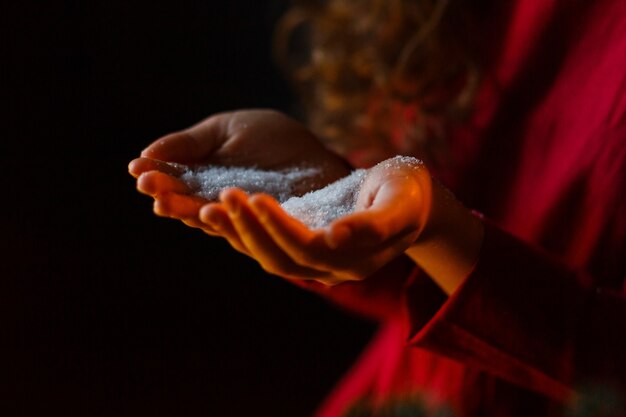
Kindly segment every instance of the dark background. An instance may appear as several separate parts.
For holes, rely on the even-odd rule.
[[[151,214],[151,200],[135,191],[133,179],[127,174],[127,163],[157,136],[188,126],[213,112],[246,107],[292,108],[294,100],[270,58],[271,27],[286,4],[276,0],[181,1],[115,1],[23,2],[0,10],[2,105],[0,232],[0,416],[304,416],[310,414],[355,357],[371,333],[372,325],[340,311],[317,297],[261,272],[255,263],[232,251],[225,242]]]

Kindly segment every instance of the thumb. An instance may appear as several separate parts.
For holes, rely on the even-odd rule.
[[[142,151],[141,156],[147,158],[155,159],[169,162],[188,163],[194,163],[206,158],[227,139],[228,125],[228,118],[226,114],[217,114],[185,130],[169,134],[160,138],[155,141]]]
[[[420,232],[423,228],[430,209],[430,181],[422,182],[412,176],[405,177],[387,178],[375,188],[375,193],[370,197],[371,203],[359,211],[335,221],[328,230],[327,241],[331,247],[343,246],[349,242],[353,242],[359,246],[371,246],[381,244],[398,236]]]

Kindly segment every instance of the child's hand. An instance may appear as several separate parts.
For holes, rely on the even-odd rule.
[[[191,190],[178,178],[183,171],[166,161],[192,165],[254,166],[263,169],[281,169],[300,165],[305,163],[312,167],[319,167],[321,174],[312,182],[308,182],[294,191],[300,194],[325,185],[348,174],[349,168],[338,156],[328,150],[301,124],[277,112],[268,110],[248,110],[215,115],[186,130],[168,135],[155,141],[142,152],[141,157],[134,160],[129,164],[129,172],[137,178],[137,188],[155,199],[154,212],[159,215],[176,218],[193,227],[199,227],[211,234],[215,234],[215,230],[198,220],[198,209],[209,201],[191,194]]]
[[[311,230],[285,212],[275,200],[266,195],[248,196],[239,189],[229,189],[222,192],[219,203],[206,204],[200,211],[200,220],[227,239],[233,247],[257,260],[266,271],[286,278],[311,279],[330,285],[345,281],[362,280],[404,252],[419,236],[428,221],[431,204],[431,179],[428,170],[421,164],[401,162],[393,164],[381,164],[371,169],[361,188],[355,213],[336,220],[327,229]]]

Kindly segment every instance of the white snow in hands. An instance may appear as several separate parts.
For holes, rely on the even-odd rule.
[[[321,228],[329,224],[334,220],[338,218],[349,214],[353,212],[355,208],[356,202],[363,178],[365,177],[366,170],[360,169],[353,172],[349,175],[318,190],[310,192],[300,197],[292,197],[285,201],[281,204],[284,210],[292,216],[300,220],[311,229]]]
[[[195,194],[210,201],[218,201],[219,193],[226,188],[237,187],[249,193],[265,193],[282,202],[292,197],[296,185],[317,176],[321,171],[317,168],[294,168],[277,171],[263,170],[255,168],[208,165],[193,169],[186,166],[184,172],[179,178],[193,190]]]
[[[249,193],[263,192],[270,195],[278,200],[285,211],[312,229],[322,228],[338,218],[352,213],[355,209],[356,202],[363,180],[369,170],[357,169],[349,175],[330,184],[325,187],[301,196],[293,196],[295,187],[308,179],[312,179],[320,174],[320,168],[294,168],[277,171],[272,171],[243,167],[206,166],[198,168],[186,168],[180,178],[185,183],[192,189],[195,194],[211,201],[217,200],[220,192],[223,188],[237,187]],[[411,157],[398,156],[380,163],[385,168],[409,164],[415,166],[420,165],[421,161]]]

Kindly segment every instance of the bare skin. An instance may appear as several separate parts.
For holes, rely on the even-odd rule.
[[[324,229],[311,230],[297,220],[287,215],[273,198],[262,194],[248,195],[240,189],[228,189],[223,191],[218,202],[209,202],[193,195],[186,185],[177,178],[180,173],[177,168],[161,161],[190,164],[253,165],[268,169],[279,169],[307,162],[324,169],[324,176],[312,184],[303,184],[302,192],[318,188],[348,174],[350,170],[339,157],[325,148],[300,124],[276,112],[254,110],[220,114],[210,118],[187,130],[169,135],[156,141],[143,151],[141,157],[130,162],[129,170],[137,179],[137,188],[155,199],[154,210],[156,214],[176,218],[190,226],[200,228],[209,234],[222,236],[237,250],[255,259],[268,272],[288,278],[314,280],[330,285],[364,279],[405,253],[426,270],[448,294],[454,291],[475,263],[482,239],[482,224],[436,182],[432,182],[428,170],[422,165],[378,166],[370,171],[361,189],[355,213],[336,220]]]
[[[157,215],[179,219],[190,226],[200,228],[210,234],[217,234],[210,226],[201,222],[198,217],[199,208],[209,201],[192,195],[190,190],[178,177],[183,171],[165,162],[195,165],[214,164],[219,165],[254,166],[265,169],[282,169],[305,163],[313,167],[319,167],[322,174],[313,182],[301,184],[298,194],[322,187],[348,174],[350,168],[340,157],[326,149],[310,132],[297,122],[277,112],[270,110],[248,110],[214,115],[187,129],[159,138],[145,149],[138,158],[130,162],[129,171],[137,180],[138,190],[155,198],[154,211]]]

